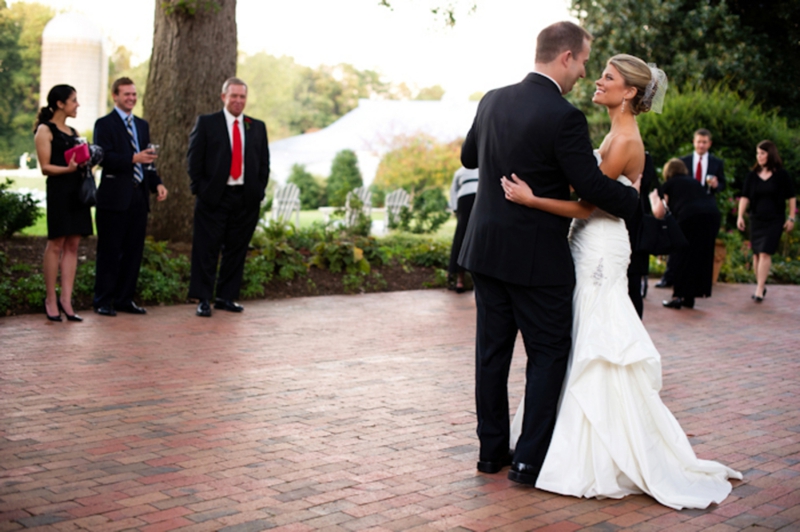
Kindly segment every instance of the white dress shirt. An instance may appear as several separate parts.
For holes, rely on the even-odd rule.
[[[238,117],[236,117],[229,112],[226,108],[223,108],[223,112],[226,120],[231,149],[233,149],[233,121],[238,120],[238,126],[241,140],[242,154],[242,169],[240,177],[237,180],[230,176],[226,185],[233,186],[243,185],[245,177],[244,172],[245,135],[244,115],[243,114]]]

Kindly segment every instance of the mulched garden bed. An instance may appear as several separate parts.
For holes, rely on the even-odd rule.
[[[280,299],[296,297],[348,294],[342,281],[343,274],[312,267],[307,275],[289,282],[276,280],[267,285],[265,299]],[[16,236],[7,240],[0,239],[0,249],[6,256],[13,280],[42,272],[43,253],[47,242],[46,237],[32,237]],[[377,290],[368,284],[364,291],[393,291],[414,290],[427,288],[434,282],[434,268],[393,265],[386,265],[381,267],[373,268],[373,272],[380,273],[386,284]],[[96,260],[96,237],[82,238],[79,248],[79,263]],[[75,296],[73,303],[77,311],[91,309],[91,295]],[[170,245],[170,252],[190,257],[191,245]],[[42,311],[38,308],[28,307],[10,309],[7,315],[14,315]],[[146,301],[136,301],[146,306],[153,303]],[[25,265],[29,268],[12,268],[18,265]]]

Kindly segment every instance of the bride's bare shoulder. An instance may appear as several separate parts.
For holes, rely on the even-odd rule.
[[[644,163],[644,147],[640,136],[636,134],[619,133],[610,138],[606,138],[603,143],[602,162],[600,167],[604,174],[613,179],[617,179],[621,175],[638,175],[643,167]]]

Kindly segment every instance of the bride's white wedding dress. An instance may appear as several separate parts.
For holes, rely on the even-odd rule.
[[[709,504],[722,502],[732,490],[728,478],[742,479],[741,474],[717,462],[698,459],[678,422],[658,396],[662,384],[660,356],[629,299],[627,277],[630,248],[625,222],[597,208],[587,220],[573,220],[569,238],[576,271],[574,301],[573,346],[553,437],[536,484],[539,489],[579,497],[620,498],[630,494],[647,493],[663,505],[674,508],[706,508]],[[523,400],[512,424],[512,449],[518,438],[522,420]],[[630,180],[621,175],[619,181],[630,186]]]

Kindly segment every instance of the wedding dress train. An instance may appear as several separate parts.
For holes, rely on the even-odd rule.
[[[630,494],[647,493],[663,505],[674,508],[706,508],[709,504],[722,502],[732,490],[728,478],[742,479],[741,474],[717,462],[698,459],[681,427],[659,396],[662,383],[660,356],[628,297],[627,269],[630,253],[628,234],[623,221],[598,209],[587,220],[574,220],[570,232],[570,243],[576,270],[576,284],[574,295],[573,347],[552,441],[536,484],[539,489],[577,497],[620,498]],[[512,424],[512,448],[518,438],[522,421],[523,399]],[[626,184],[631,183],[623,176],[618,179]]]

